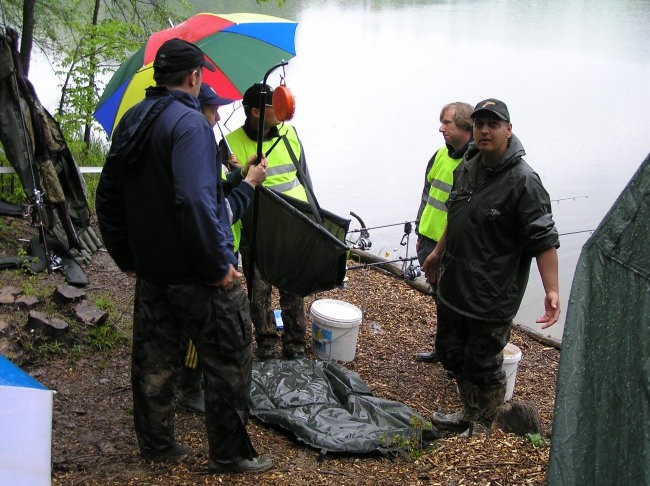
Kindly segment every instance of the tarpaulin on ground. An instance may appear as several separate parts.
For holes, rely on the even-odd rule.
[[[576,269],[572,286],[562,342],[555,403],[548,477],[548,485],[618,484],[623,485],[650,485],[650,162],[649,155],[583,248]]]
[[[305,296],[315,292],[329,290],[342,284],[345,274],[348,249],[344,242],[350,221],[323,209],[319,208],[320,224],[316,219],[308,203],[276,193],[264,187],[259,187],[259,201],[257,206],[254,253],[254,264],[265,280],[285,291],[298,295]],[[250,212],[244,224],[245,231],[253,233]]]
[[[399,402],[375,397],[358,374],[335,362],[301,360],[270,360],[253,364],[253,383],[251,389],[251,414],[263,422],[291,431],[301,442],[324,452],[331,451],[353,453],[363,453],[403,449],[409,444],[417,448],[422,437],[422,429],[425,419],[411,408]],[[434,427],[424,433],[427,440],[442,437]]]

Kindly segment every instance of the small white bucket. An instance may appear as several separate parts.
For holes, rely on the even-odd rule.
[[[506,375],[506,383],[505,402],[511,399],[514,393],[515,383],[518,366],[522,356],[521,350],[515,345],[509,342],[505,347],[503,351],[504,360],[503,361],[502,368]]]
[[[357,307],[347,302],[331,299],[321,299],[313,302],[310,309],[310,314],[312,325],[312,350],[318,358],[325,361],[334,360],[348,362],[352,361],[355,356],[359,327],[362,321],[362,311]]]

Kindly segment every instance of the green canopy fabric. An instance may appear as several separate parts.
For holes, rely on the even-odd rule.
[[[583,247],[573,280],[562,343],[556,394],[548,478],[548,485],[650,485],[650,206],[650,154],[628,184],[592,236]]]

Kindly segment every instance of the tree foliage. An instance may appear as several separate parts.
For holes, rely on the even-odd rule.
[[[190,9],[189,3],[174,0],[150,0],[146,2],[135,0],[41,0],[37,1],[3,0],[7,3],[4,11],[6,24],[23,33],[21,41],[21,59],[25,68],[29,69],[32,43],[47,57],[63,81],[58,109],[54,115],[60,122],[66,136],[70,138],[83,138],[87,146],[90,146],[93,121],[92,115],[109,74],[144,43],[152,32],[166,28],[170,22],[178,23],[188,16]],[[29,24],[33,25],[33,40],[25,39]],[[28,45],[29,52],[24,52]]]

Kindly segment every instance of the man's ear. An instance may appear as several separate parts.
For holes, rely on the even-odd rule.
[[[199,81],[198,71],[197,70],[193,70],[193,71],[189,73],[190,80],[189,81],[189,86],[192,87],[196,86]]]

